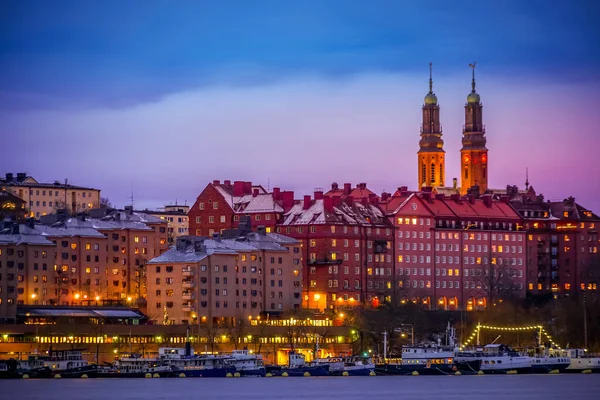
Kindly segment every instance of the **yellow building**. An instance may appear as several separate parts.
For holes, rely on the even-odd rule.
[[[166,205],[163,210],[144,210],[139,212],[155,216],[167,222],[168,226],[167,231],[169,244],[175,243],[176,237],[185,236],[189,234],[189,226],[188,213],[191,206],[185,205],[176,205]]]
[[[52,183],[41,183],[24,173],[18,173],[15,175],[11,173],[7,173],[4,178],[0,178],[0,190],[7,191],[18,197],[26,202],[26,207],[28,212],[28,216],[38,218],[42,216],[54,213],[60,209],[65,209],[70,213],[76,213],[100,207],[100,190],[86,187],[77,186],[69,184],[67,180],[63,183],[56,181]]]

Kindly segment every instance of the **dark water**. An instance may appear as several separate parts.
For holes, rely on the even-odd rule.
[[[337,377],[315,378],[222,378],[118,379],[6,380],[0,381],[0,399],[31,400],[82,400],[93,399],[106,400],[119,399],[130,400],[175,399],[179,400],[218,399],[292,399],[313,400],[328,399],[351,400],[381,399],[392,400],[401,399],[420,400],[442,399],[446,400],[461,399],[485,400],[514,399],[559,399],[563,400],[600,398],[600,374],[589,375],[463,376]]]

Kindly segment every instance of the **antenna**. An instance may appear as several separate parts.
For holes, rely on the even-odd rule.
[[[268,176],[267,188],[267,192],[270,192],[270,179]]]
[[[429,93],[432,93],[432,62],[430,62],[429,65],[429,70],[430,74],[429,81]]]
[[[131,195],[131,196],[127,198],[130,200],[132,208],[134,205],[134,194],[132,190]]]
[[[526,167],[526,180],[525,185],[527,191],[529,188],[528,170],[528,167]]]

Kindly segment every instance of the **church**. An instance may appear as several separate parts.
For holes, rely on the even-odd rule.
[[[455,179],[451,187],[446,187],[445,170],[445,157],[446,153],[443,147],[442,130],[440,119],[440,108],[437,97],[433,91],[432,64],[430,63],[429,91],[425,97],[422,109],[422,123],[420,131],[421,139],[419,143],[418,160],[418,189],[431,188],[435,192],[442,194],[459,193],[464,196],[473,187],[481,193],[485,193],[488,188],[488,150],[486,146],[485,127],[483,122],[481,98],[476,91],[475,72],[475,63],[471,64],[472,72],[472,88],[466,99],[465,110],[465,123],[462,130],[462,147],[460,151],[460,187]]]

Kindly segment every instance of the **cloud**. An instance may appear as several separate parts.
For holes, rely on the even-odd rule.
[[[297,77],[256,86],[246,85],[211,86],[169,95],[152,102],[124,107],[45,111],[13,112],[1,119],[0,130],[9,134],[4,138],[7,148],[20,150],[8,153],[3,162],[7,171],[27,171],[38,179],[49,181],[67,178],[73,183],[98,187],[117,205],[126,204],[133,190],[138,207],[156,207],[175,200],[192,202],[205,185],[214,179],[249,180],[297,191],[298,196],[311,192],[316,187],[328,187],[331,182],[367,182],[374,190],[391,190],[400,185],[416,186],[416,167],[422,99],[427,90],[427,76],[412,74],[374,73],[333,81],[320,76]],[[598,177],[600,167],[590,160],[597,160],[600,140],[595,133],[600,117],[579,106],[593,103],[593,91],[580,85],[546,82],[514,82],[482,72],[478,80],[478,90],[482,97],[488,141],[491,185],[499,188],[511,183],[523,186],[525,167],[529,168],[530,180],[535,188],[551,199],[575,195],[586,206],[600,210]],[[464,101],[470,89],[468,74],[436,76],[434,87],[440,102],[447,163],[446,181],[457,175]]]

